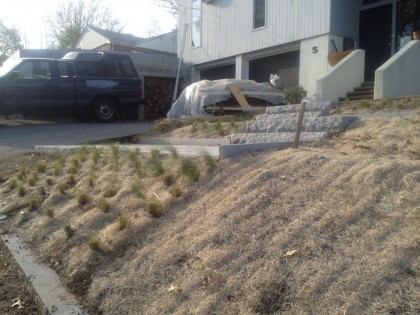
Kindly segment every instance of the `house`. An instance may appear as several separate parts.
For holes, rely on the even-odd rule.
[[[303,86],[308,92],[308,97],[313,100],[328,100],[335,101],[365,81],[374,81],[375,98],[392,97],[407,95],[420,95],[420,64],[417,59],[420,54],[420,41],[411,41],[411,34],[420,10],[418,1],[414,0],[221,0],[179,0],[179,52],[185,63],[191,65],[191,77],[193,82],[204,79],[211,80],[225,78],[249,79],[261,82],[269,82],[270,73],[277,73],[283,80],[285,88]]]
[[[142,38],[129,34],[125,34],[102,29],[88,25],[83,31],[74,48],[79,49],[110,51],[118,51],[131,52],[133,51],[149,53],[156,53],[175,56],[177,51],[177,30],[168,33],[148,38]]]

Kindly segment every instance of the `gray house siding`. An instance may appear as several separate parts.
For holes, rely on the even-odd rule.
[[[208,62],[213,60],[231,57],[253,51],[262,50],[269,47],[285,44],[306,38],[318,36],[330,32],[331,0],[267,0],[266,26],[253,31],[253,0],[215,0],[210,4],[202,3],[202,21],[201,46],[193,48],[191,42],[191,0],[180,0],[179,28],[182,35],[184,27],[187,27],[184,58],[185,62],[197,64]],[[179,48],[184,44],[180,39]]]

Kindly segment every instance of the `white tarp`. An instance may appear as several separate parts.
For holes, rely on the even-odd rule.
[[[264,100],[275,105],[284,104],[284,98],[283,91],[273,87],[268,83],[260,83],[250,80],[223,79],[212,81],[205,80],[194,83],[188,86],[182,93],[179,98],[175,101],[167,115],[168,118],[191,116],[209,115],[203,110],[207,106],[220,102],[225,101],[233,97],[227,85],[233,83],[238,86],[242,94],[246,97]]]

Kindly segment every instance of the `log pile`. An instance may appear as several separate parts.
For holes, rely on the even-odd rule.
[[[144,77],[144,87],[145,109],[145,120],[154,120],[166,117],[167,112],[171,109],[173,94],[175,83],[175,78]]]

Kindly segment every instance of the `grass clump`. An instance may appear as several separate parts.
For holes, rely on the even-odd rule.
[[[45,172],[47,168],[47,164],[46,161],[38,161],[37,166],[36,165],[37,170],[39,173],[43,173]]]
[[[141,182],[138,180],[136,180],[132,185],[132,191],[135,195],[137,198],[144,199],[145,197],[142,187]]]
[[[93,237],[90,237],[88,241],[88,245],[91,250],[95,250],[98,251],[100,247],[100,238],[96,236],[91,236]]]
[[[82,206],[88,203],[91,199],[90,195],[84,192],[78,192],[76,195],[76,197],[78,204]]]
[[[117,194],[118,190],[116,186],[112,184],[108,185],[107,185],[104,190],[104,196],[107,198],[113,197]]]
[[[182,194],[183,193],[182,189],[178,186],[174,186],[172,187],[171,187],[170,191],[169,191],[172,196],[176,198],[179,198]]]
[[[87,180],[87,185],[92,188],[95,186],[95,182],[96,176],[95,171],[91,170],[88,175]]]
[[[48,217],[53,218],[55,214],[55,210],[52,208],[48,208],[45,212]]]
[[[360,102],[360,106],[364,108],[368,108],[369,107],[369,103],[368,100],[363,100]]]
[[[28,202],[29,210],[33,211],[33,210],[37,209],[40,205],[40,202],[38,198],[34,196],[35,197],[31,197]]]
[[[161,204],[158,200],[153,199],[149,199],[146,203],[146,211],[154,218],[158,218],[162,216],[163,214]]]
[[[167,145],[165,148],[165,150],[169,152],[173,160],[179,160],[180,156],[180,155],[176,147],[172,145]]]
[[[85,162],[87,159],[88,153],[89,155],[89,150],[88,146],[84,145],[82,146],[81,146],[77,152],[77,155],[79,159],[81,162]]]
[[[123,216],[120,216],[118,219],[118,228],[120,231],[125,229],[127,227],[127,223],[128,221],[127,217]]]
[[[71,165],[76,169],[80,166],[80,162],[78,158],[77,157],[73,157],[71,160]]]
[[[163,162],[158,158],[152,156],[147,162],[147,164],[149,168],[155,177],[156,177],[160,176],[164,174],[164,169]]]
[[[216,161],[211,155],[208,151],[203,149],[201,152],[201,156],[205,163],[208,169],[213,169],[217,166]]]
[[[51,177],[47,177],[46,179],[46,183],[48,186],[52,186],[53,184],[53,179]]]
[[[192,181],[198,181],[199,177],[199,174],[193,162],[190,158],[184,157],[181,162],[181,170],[182,174]]]
[[[24,185],[23,184],[19,184],[17,187],[17,194],[21,197],[25,196],[26,194],[26,189]]]
[[[46,189],[42,186],[38,186],[38,190],[39,192],[42,196],[46,196],[47,194]]]
[[[66,235],[67,240],[68,239],[72,237],[75,233],[75,229],[69,224],[68,224],[63,227],[63,228]]]
[[[108,213],[111,207],[111,202],[110,204],[107,200],[103,199],[101,201],[100,199],[99,206],[100,210],[104,212],[104,213]]]
[[[173,174],[166,174],[162,176],[163,183],[167,186],[170,186],[174,184],[175,180]]]
[[[61,194],[65,194],[66,191],[68,187],[68,182],[66,181],[62,181],[57,184],[57,188]]]
[[[214,129],[216,132],[218,134],[223,136],[224,134],[224,130],[220,121],[218,120],[214,125]]]
[[[28,170],[26,166],[20,166],[18,170],[18,173],[17,177],[20,181],[21,180],[25,179],[28,173]]]
[[[100,158],[103,153],[103,150],[94,146],[92,146],[92,149],[91,158],[95,165],[99,160]]]
[[[192,125],[191,126],[191,132],[193,133],[197,132],[198,128],[198,123],[197,121],[193,121]]]
[[[10,179],[9,178],[8,185],[8,186],[11,191],[15,189],[17,187],[18,183],[18,179],[14,177]]]
[[[54,165],[53,175],[57,177],[58,176],[62,173],[62,166],[58,163],[56,162]]]
[[[34,186],[35,185],[38,178],[36,174],[37,173],[34,173],[30,175],[27,179],[28,183],[30,186]]]
[[[4,182],[6,179],[5,180],[5,176],[1,171],[0,174],[0,183]]]

